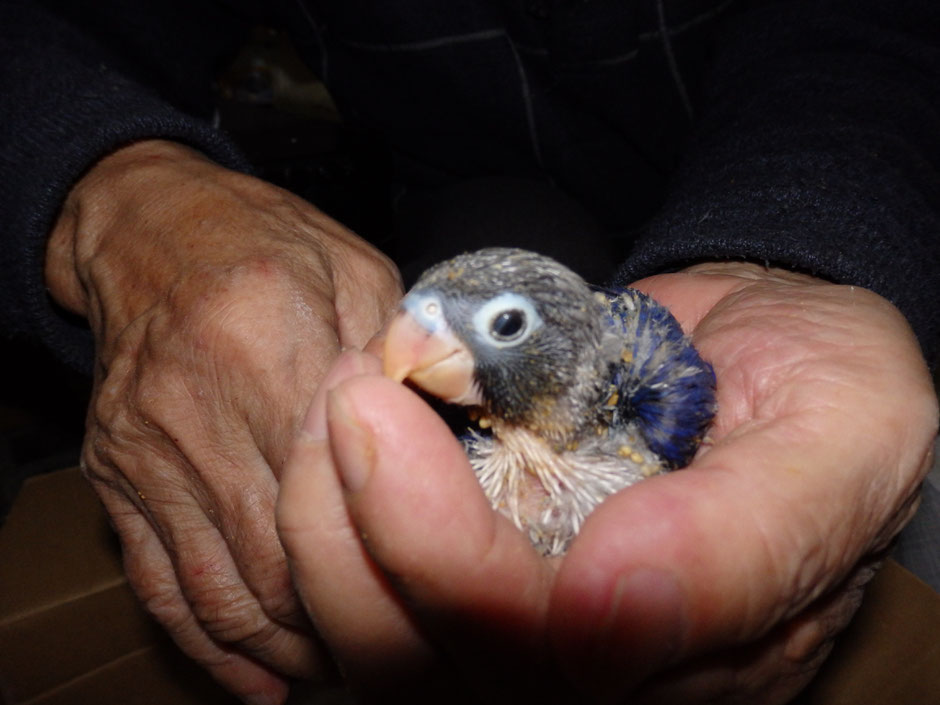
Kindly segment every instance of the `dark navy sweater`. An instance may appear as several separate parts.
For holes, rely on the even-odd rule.
[[[703,260],[741,259],[785,267],[874,290],[891,300],[908,317],[931,361],[940,347],[940,7],[936,0],[782,0],[778,2],[695,0],[273,0],[265,4],[243,0],[39,1],[0,0],[0,321],[6,333],[39,340],[72,365],[90,368],[91,340],[86,326],[59,313],[48,299],[42,277],[44,240],[71,185],[102,156],[135,139],[160,138],[182,141],[233,169],[252,169],[235,142],[211,126],[213,76],[252,24],[281,25],[329,88],[349,124],[382,136],[393,156],[398,195],[428,192],[473,179],[508,176],[544,182],[572,197],[623,244],[620,283]]]

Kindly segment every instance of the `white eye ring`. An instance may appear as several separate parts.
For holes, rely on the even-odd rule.
[[[477,333],[495,347],[508,347],[518,345],[530,336],[532,332],[542,325],[542,320],[529,299],[521,295],[507,292],[496,296],[481,306],[473,316],[473,325]],[[502,316],[520,314],[513,323],[519,325],[518,329],[505,336],[501,336],[494,327]]]

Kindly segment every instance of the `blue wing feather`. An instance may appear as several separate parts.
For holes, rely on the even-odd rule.
[[[624,337],[624,354],[613,370],[612,382],[618,390],[619,396],[614,423],[635,423],[652,451],[656,452],[671,468],[682,467],[692,459],[715,413],[715,376],[711,366],[701,358],[670,312],[651,298],[635,290],[624,289],[619,291],[605,291],[609,299],[609,324],[620,328]]]

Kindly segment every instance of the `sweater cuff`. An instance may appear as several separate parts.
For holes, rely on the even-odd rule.
[[[5,216],[0,224],[0,326],[7,336],[42,343],[71,367],[90,372],[94,355],[92,336],[84,321],[59,309],[49,297],[44,280],[44,260],[47,237],[72,186],[100,159],[131,142],[149,139],[164,139],[186,144],[226,167],[246,171],[250,169],[248,161],[231,141],[209,124],[171,106],[167,100],[130,79],[133,70],[85,34],[29,3],[13,3],[0,9],[0,77],[4,128],[0,135],[0,212]]]
[[[94,342],[88,326],[82,319],[59,308],[49,296],[44,279],[44,261],[47,236],[56,220],[63,202],[72,186],[90,167],[115,150],[134,142],[149,139],[160,139],[178,142],[198,150],[221,165],[237,170],[250,171],[248,162],[235,146],[211,127],[161,105],[138,106],[136,114],[128,115],[126,109],[120,121],[100,124],[79,140],[63,146],[65,150],[55,155],[56,167],[39,169],[34,175],[43,174],[48,180],[23,187],[23,192],[35,195],[28,208],[17,211],[20,221],[11,228],[17,242],[11,243],[14,251],[19,253],[19,263],[6,271],[20,279],[13,286],[5,287],[4,296],[14,299],[4,303],[3,308],[18,310],[20,325],[28,330],[18,331],[36,339],[69,366],[87,373],[91,373],[94,357]]]

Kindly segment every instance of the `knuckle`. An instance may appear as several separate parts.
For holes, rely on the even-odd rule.
[[[174,428],[180,424],[183,419],[191,418],[191,396],[187,393],[185,382],[177,375],[162,366],[141,369],[139,376],[139,382],[128,396],[125,424],[137,438],[147,437],[154,441],[159,437],[172,436]]]
[[[137,446],[129,440],[131,434],[127,431],[108,427],[96,426],[87,432],[84,440],[80,462],[81,470],[84,476],[92,485],[103,500],[113,497],[128,497],[132,493],[128,483],[127,472],[132,469],[133,463],[128,454]],[[109,511],[113,508],[108,504]]]
[[[192,615],[185,601],[181,596],[175,583],[171,583],[154,573],[141,574],[128,571],[128,578],[145,609],[155,620],[171,633],[177,633],[188,628],[192,621]]]
[[[227,550],[221,546],[216,547],[217,555],[205,552],[205,547],[176,546],[176,570],[182,591],[196,620],[208,634],[218,641],[229,643],[242,643],[250,640],[264,628],[264,615],[254,597],[235,570],[221,554]],[[193,550],[199,551],[199,555],[192,555]]]
[[[287,560],[274,526],[274,500],[272,496],[254,501],[240,503],[238,511],[239,521],[234,531],[241,556],[240,562],[246,565],[243,575],[262,611],[273,620],[296,622],[303,612],[296,594],[288,567]]]
[[[132,374],[112,369],[101,381],[91,402],[86,443],[92,453],[100,462],[113,461],[124,454],[137,455],[144,453],[143,448],[151,448],[161,434],[161,422],[179,417],[179,376],[164,364],[147,362],[134,369]]]
[[[214,586],[202,591],[192,602],[194,614],[207,633],[219,642],[243,645],[247,648],[258,649],[274,636],[278,628],[269,621],[251,595],[235,586]]]
[[[95,425],[99,431],[119,427],[127,422],[127,402],[129,367],[120,360],[116,360],[109,368],[95,389],[89,410],[90,422]]]
[[[164,455],[160,440],[163,434],[163,421],[173,418],[167,395],[146,395],[136,389],[125,394],[120,404],[109,402],[102,404],[95,401],[96,411],[85,437],[83,456],[89,479],[105,480],[129,473],[133,476],[140,467],[153,466],[156,455]]]
[[[291,623],[302,623],[306,621],[305,614],[291,581],[289,572],[284,565],[282,570],[271,576],[265,583],[259,593],[258,599],[264,613],[274,620]]]
[[[270,356],[305,332],[310,314],[330,320],[335,316],[331,309],[309,296],[306,285],[299,281],[293,267],[280,256],[260,256],[231,266],[214,275],[217,280],[207,285],[194,301],[191,292],[180,292],[172,305],[180,311],[183,323],[178,329],[186,338],[186,344],[198,357],[210,364],[254,364],[267,369],[271,364]],[[151,343],[158,347],[165,342],[155,338]]]
[[[205,546],[199,547],[179,545],[177,549],[177,571],[183,591],[197,620],[212,637],[221,642],[242,644],[247,648],[260,648],[278,632],[277,624],[300,609],[295,600],[285,560],[276,560],[265,551],[252,551],[252,564],[244,575],[226,555],[228,549],[221,544],[207,552]],[[256,559],[263,565],[255,565]]]
[[[95,485],[100,484],[109,484],[113,477],[113,468],[109,453],[99,439],[97,433],[89,433],[86,437],[83,447],[80,460],[80,468],[83,475],[86,479]]]
[[[378,291],[401,291],[403,287],[401,276],[397,268],[389,258],[379,251],[371,247],[353,249],[344,263],[344,269],[353,273],[369,286]]]
[[[131,587],[146,611],[160,624],[172,633],[178,633],[192,626],[193,615],[184,599],[172,570],[165,571],[148,561],[146,552],[133,534],[125,531],[121,535],[124,557],[124,570]]]

